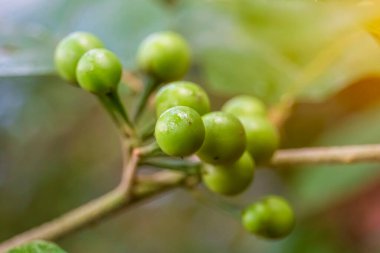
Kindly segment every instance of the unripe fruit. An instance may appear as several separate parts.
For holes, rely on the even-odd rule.
[[[122,73],[122,66],[119,60],[115,54],[110,51],[106,49],[92,49],[86,53],[82,56],[78,63],[76,72],[78,81],[80,86],[84,89],[90,92],[98,94],[104,94],[112,91],[116,89],[120,81]]]
[[[246,139],[244,129],[240,121],[234,116],[230,114],[222,112],[213,112],[207,114],[202,117],[205,128],[205,139],[200,149],[197,153],[198,157],[204,162],[212,164],[230,164],[238,160],[245,150],[246,144]]]
[[[219,165],[219,166],[208,164],[204,164],[202,177],[203,181],[207,188],[214,192],[225,195],[235,195],[241,193],[248,188],[253,180],[254,176],[254,170],[255,166],[252,158],[248,152],[245,152],[236,162],[229,165]]]
[[[187,156],[192,154],[200,148],[203,142],[205,134],[205,129],[200,115],[196,111],[189,107],[183,106],[177,106],[167,110],[158,118],[155,129],[155,135],[157,143],[164,153],[173,156]]]
[[[76,70],[77,64],[82,55],[91,49],[98,48],[103,48],[103,43],[96,37],[92,34],[84,32],[75,32],[70,34],[61,40],[57,46],[55,50],[54,60],[56,68],[60,76],[64,79],[68,81],[73,83],[77,83]]]
[[[277,239],[282,238],[290,234],[294,227],[295,223],[294,213],[292,209],[286,200],[281,197],[275,196],[269,196],[249,206],[243,211],[242,216],[242,223],[245,228],[250,232],[259,236],[271,239]]]
[[[152,34],[143,41],[138,50],[137,57],[138,64],[141,69],[161,81],[168,81],[177,80],[183,77],[188,70],[190,63],[190,50],[185,40],[177,33],[167,31]]]
[[[266,114],[266,107],[263,102],[255,97],[246,95],[239,95],[241,96],[236,96],[232,98],[225,103],[222,108],[222,111],[230,113],[234,115],[239,118],[241,116],[258,116],[256,115],[265,116]]]
[[[185,81],[176,81],[178,82],[173,82],[161,88],[158,92],[156,96],[156,103],[155,101],[156,109],[156,115],[159,116],[165,111],[170,108],[176,106],[186,106],[190,107],[195,110],[201,115],[210,112],[210,104],[209,99],[205,91],[199,86],[191,82]]]
[[[270,121],[265,118],[258,116],[254,117],[241,117],[239,118],[244,127],[246,135],[247,141],[247,149],[250,153],[256,162],[264,162],[268,161],[279,146],[279,135],[276,129]]]

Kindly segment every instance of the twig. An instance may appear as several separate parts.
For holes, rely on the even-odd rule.
[[[123,208],[128,208],[132,204],[167,190],[182,185],[193,185],[198,182],[198,179],[179,172],[169,171],[164,171],[149,175],[141,176],[137,178],[137,184],[132,188],[135,170],[139,161],[139,157],[144,154],[143,150],[133,149],[127,165],[125,166],[123,179],[118,187],[109,193],[78,208],[60,217],[35,228],[20,234],[0,244],[0,252],[2,253],[9,249],[32,240],[37,239],[54,240],[101,219],[114,212]],[[362,145],[360,146],[331,147],[309,148],[282,150],[276,152],[271,162],[271,166],[286,166],[306,164],[341,163],[345,164],[349,163],[366,162],[380,162],[380,145]]]
[[[160,193],[171,189],[180,185],[184,182],[185,178],[183,174],[164,172],[158,172],[148,178],[144,178],[137,181],[141,182],[134,187],[133,188],[133,195],[129,198],[125,194],[125,189],[119,187],[112,191],[98,198],[51,221],[27,231],[7,240],[0,244],[0,252],[3,253],[12,248],[36,239],[51,240],[57,239],[86,226],[95,221],[101,220],[109,214],[121,209],[130,207],[130,206],[150,197],[154,196]],[[158,179],[156,183],[156,178]]]
[[[304,164],[344,164],[364,162],[380,162],[380,144],[374,144],[372,145],[342,146],[340,147],[327,147],[307,148],[295,149],[281,150],[277,151],[271,161],[271,165],[276,166],[292,166]]]
[[[145,83],[145,87],[140,95],[133,117],[134,121],[137,122],[142,112],[145,107],[148,100],[150,96],[154,91],[157,88],[158,84],[157,80],[152,78],[147,78],[146,82]]]

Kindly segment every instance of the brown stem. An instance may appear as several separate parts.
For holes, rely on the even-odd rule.
[[[276,166],[292,166],[304,164],[344,164],[364,162],[380,162],[380,144],[374,144],[372,145],[342,146],[340,147],[328,147],[306,148],[296,149],[280,150],[276,152],[271,161],[271,165]]]
[[[125,189],[119,187],[112,191],[82,206],[67,213],[62,216],[15,236],[0,244],[0,252],[3,253],[12,248],[36,239],[49,240],[54,240],[62,237],[101,219],[105,218],[109,214],[130,206],[148,198],[183,184],[185,178],[184,174],[173,173],[165,171],[161,171],[149,176],[138,179],[139,183],[133,188],[133,194],[128,197],[125,193]]]
[[[9,249],[32,240],[37,239],[53,240],[64,236],[78,229],[100,220],[120,209],[129,207],[133,204],[154,195],[181,185],[194,185],[198,180],[181,173],[170,171],[163,171],[150,175],[142,175],[137,178],[135,186],[132,188],[136,168],[140,157],[152,150],[148,149],[132,149],[130,153],[130,157],[127,156],[128,162],[124,169],[123,178],[119,186],[114,190],[74,210],[69,212],[58,218],[16,236],[0,244],[0,253],[6,252]],[[331,147],[309,148],[282,150],[277,151],[271,161],[271,165],[276,166],[285,166],[307,164],[340,163],[344,164],[362,162],[380,162],[380,145],[362,145],[360,146]]]

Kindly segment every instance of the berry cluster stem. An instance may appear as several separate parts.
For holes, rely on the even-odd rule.
[[[58,218],[30,230],[22,233],[0,244],[0,253],[4,253],[9,249],[24,243],[37,239],[54,240],[62,237],[88,225],[103,219],[118,210],[131,207],[135,203],[147,198],[180,186],[192,184],[195,176],[173,171],[163,171],[148,175],[140,175],[135,178],[135,172],[141,158],[151,153],[154,147],[147,148],[135,148],[131,149],[127,148],[126,163],[120,185],[110,192],[80,207],[69,212]],[[271,165],[276,167],[285,166],[283,167],[295,166],[303,164],[339,163],[380,162],[380,145],[361,145],[359,146],[331,147],[307,148],[283,150],[277,151],[271,161]]]
[[[142,112],[146,106],[148,100],[150,96],[154,91],[157,86],[158,83],[156,79],[151,78],[147,78],[145,82],[145,86],[138,100],[135,111],[133,116],[134,120],[134,121],[138,121],[139,117],[140,117]]]

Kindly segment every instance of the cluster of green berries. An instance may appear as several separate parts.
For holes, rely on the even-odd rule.
[[[155,107],[157,119],[155,126],[154,136],[159,147],[166,155],[171,156],[183,157],[194,155],[202,162],[201,176],[205,186],[210,190],[216,193],[229,196],[240,194],[250,186],[254,178],[256,164],[268,162],[279,145],[279,136],[276,129],[267,118],[267,111],[265,105],[257,98],[246,95],[236,96],[225,103],[220,111],[212,112],[208,95],[200,86],[192,82],[179,80],[183,78],[190,65],[190,49],[185,40],[178,34],[171,32],[153,33],[143,41],[138,50],[137,61],[140,69],[157,83],[164,84],[155,95]],[[122,76],[122,65],[116,55],[103,47],[103,43],[91,33],[77,32],[67,36],[57,46],[55,56],[55,63],[59,74],[66,80],[79,86],[85,90],[98,95],[115,92]],[[279,238],[288,235],[293,228],[294,218],[292,210],[284,199],[277,197],[270,196],[250,206],[243,211],[242,218],[243,225],[248,231],[267,238]]]
[[[156,140],[162,151],[168,155],[182,157],[195,154],[202,162],[202,181],[207,188],[216,193],[229,196],[242,193],[250,186],[254,178],[255,168],[255,163],[267,162],[279,145],[279,136],[276,129],[266,117],[266,109],[263,103],[255,97],[245,95],[237,96],[226,102],[220,111],[210,112],[210,103],[206,92],[199,86],[193,83],[185,81],[176,81],[163,86],[156,95],[155,106],[158,119],[155,128],[155,134]],[[249,206],[242,212],[242,223],[247,230],[262,237],[274,239],[284,237],[290,233],[294,225],[294,214],[287,201],[279,197],[271,196]]]

